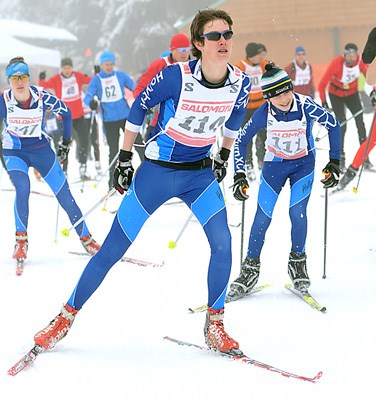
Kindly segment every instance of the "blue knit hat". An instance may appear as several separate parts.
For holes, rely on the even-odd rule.
[[[304,53],[306,53],[304,47],[302,46],[297,46],[295,50],[295,54],[302,53],[306,54]]]
[[[111,62],[115,64],[115,54],[110,51],[105,51],[101,53],[100,58],[100,65],[101,65],[106,62]]]
[[[261,82],[261,87],[264,100],[277,96],[282,93],[293,89],[293,85],[291,80],[287,73],[283,70],[270,63],[265,66],[266,72],[262,75]]]

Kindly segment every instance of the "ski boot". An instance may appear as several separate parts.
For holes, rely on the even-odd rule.
[[[100,161],[95,161],[95,167],[97,176],[101,176],[102,175],[102,171]]]
[[[208,307],[207,310],[206,319],[204,329],[205,342],[210,349],[216,350],[221,352],[232,353],[237,354],[237,350],[241,354],[239,348],[239,344],[227,334],[223,326],[224,308],[218,310]]]
[[[84,248],[89,255],[93,255],[97,253],[101,247],[92,237],[92,236],[89,232],[89,234],[83,237],[80,237],[81,242]]]
[[[51,350],[56,344],[59,341],[65,337],[70,329],[74,321],[75,315],[79,312],[67,304],[61,308],[61,312],[49,323],[47,327],[38,332],[34,337],[35,344],[39,345],[45,350]]]
[[[241,271],[239,276],[230,286],[230,290],[227,295],[230,300],[237,297],[245,294],[252,290],[256,284],[259,278],[260,270],[260,259],[258,258],[256,259],[247,257],[244,261],[241,266]]]
[[[254,169],[252,165],[246,165],[246,173],[247,177],[249,180],[251,182],[256,180],[256,175]]]
[[[299,254],[292,251],[289,256],[288,267],[288,273],[293,283],[295,289],[301,292],[306,292],[310,285],[310,281],[309,277],[307,273],[306,261],[307,257],[305,253]]]
[[[27,257],[28,245],[28,239],[27,232],[20,232],[16,231],[16,242],[14,251],[13,255],[13,259],[19,260],[20,258],[24,261]]]
[[[79,171],[80,175],[80,179],[83,181],[89,180],[90,178],[87,174],[87,168],[86,164],[80,164]]]
[[[342,177],[339,182],[336,189],[334,190],[343,190],[355,177],[358,171],[358,170],[352,167],[352,165],[350,165],[343,176]]]
[[[16,274],[18,275],[22,275],[24,268],[24,261],[25,261],[27,257],[28,245],[28,239],[27,232],[20,232],[16,231],[16,241],[13,256],[11,257],[17,261],[16,270]]]
[[[364,162],[363,166],[365,170],[372,170],[374,166],[370,161],[368,158],[364,161]]]

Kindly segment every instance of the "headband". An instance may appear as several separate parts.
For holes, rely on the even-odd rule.
[[[11,64],[6,68],[6,76],[9,77],[15,75],[20,75],[25,74],[29,75],[29,69],[28,65],[23,62],[15,62]]]

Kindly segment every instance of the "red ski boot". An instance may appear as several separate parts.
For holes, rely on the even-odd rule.
[[[16,231],[16,242],[14,251],[13,255],[13,259],[20,259],[24,260],[27,258],[28,244],[28,239],[27,232],[20,232]]]
[[[224,309],[216,310],[212,308],[208,307],[207,312],[205,325],[204,329],[205,341],[208,347],[214,350],[217,350],[221,352],[230,352],[239,349],[239,344],[227,334],[225,330],[223,325]]]
[[[28,239],[27,232],[20,232],[16,231],[16,242],[14,251],[13,255],[13,259],[17,260],[16,270],[16,274],[20,276],[23,272],[24,268],[24,262],[27,257],[28,245]]]
[[[93,255],[97,253],[101,247],[92,237],[90,233],[89,234],[83,237],[80,237],[81,242],[84,248],[87,252],[88,254]]]
[[[35,343],[43,348],[43,349],[48,350],[52,349],[56,344],[59,341],[65,337],[70,329],[74,321],[75,315],[79,312],[67,304],[62,307],[60,314],[55,317],[49,324],[49,325],[35,335],[34,338]]]

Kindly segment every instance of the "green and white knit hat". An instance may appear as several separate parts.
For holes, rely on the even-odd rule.
[[[291,80],[287,73],[283,70],[270,63],[265,66],[266,72],[262,75],[261,82],[261,87],[264,100],[277,96],[282,93],[288,91],[293,90],[293,85]]]

